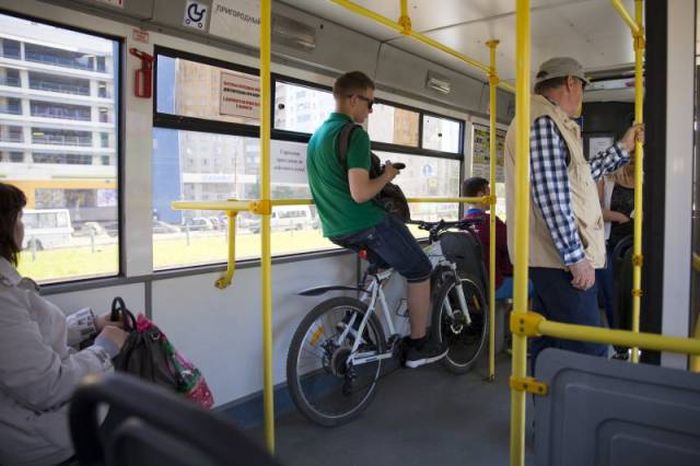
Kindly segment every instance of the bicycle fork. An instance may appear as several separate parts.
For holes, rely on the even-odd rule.
[[[463,288],[461,285],[461,280],[457,272],[457,267],[454,262],[446,261],[441,261],[441,265],[449,268],[455,281],[455,287],[452,289],[456,292],[461,313],[464,317],[464,322],[468,327],[472,322]],[[445,306],[447,312],[452,322],[455,320],[454,317],[454,311],[448,295],[445,300],[441,305]],[[457,332],[461,331],[461,327],[456,327],[454,323],[452,323],[451,326],[453,331]]]

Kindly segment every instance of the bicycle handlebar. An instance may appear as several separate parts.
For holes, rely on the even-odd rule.
[[[471,218],[454,221],[450,221],[440,220],[436,222],[418,221],[410,221],[406,223],[417,225],[419,229],[428,231],[431,239],[435,241],[440,233],[451,228],[455,228],[463,230],[467,230],[474,226],[482,223],[482,219],[478,218]]]

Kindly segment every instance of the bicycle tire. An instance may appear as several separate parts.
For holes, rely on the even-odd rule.
[[[432,327],[435,337],[448,348],[448,353],[443,362],[447,369],[453,373],[462,374],[470,371],[478,360],[486,345],[489,324],[488,307],[482,292],[474,282],[468,279],[460,278],[472,323],[468,325],[457,317],[453,319],[450,318],[445,301],[448,300],[453,309],[459,309],[458,299],[454,291],[457,284],[453,273],[443,274],[440,279],[435,281],[437,288],[434,293],[432,320]]]
[[[366,372],[366,376],[357,385],[359,396],[354,397],[354,392],[346,393],[348,385],[352,385],[347,376],[341,376],[335,373],[342,364],[336,364],[335,360],[343,357],[341,351],[354,341],[352,335],[346,336],[347,345],[339,345],[332,353],[328,351],[334,344],[329,338],[339,336],[337,326],[345,312],[358,313],[355,322],[359,323],[367,311],[367,305],[358,299],[347,297],[337,297],[319,303],[306,315],[297,328],[292,339],[287,359],[287,382],[292,400],[303,415],[314,423],[329,427],[344,424],[360,414],[370,403],[376,392],[376,386],[382,370],[382,360],[358,366],[358,371]],[[362,338],[374,345],[379,353],[384,352],[386,344],[385,336],[381,324],[374,314],[370,316]],[[319,359],[320,365],[304,371],[301,367],[303,350],[307,350],[311,354],[308,360]],[[332,334],[327,336],[323,325],[313,326],[324,319]],[[314,352],[304,345],[307,340],[318,351]],[[339,405],[341,409],[332,409]]]

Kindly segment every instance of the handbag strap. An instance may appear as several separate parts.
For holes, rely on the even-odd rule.
[[[111,308],[110,321],[118,321],[120,317],[120,313],[123,318],[124,324],[124,330],[129,331],[133,331],[136,327],[136,321],[135,316],[130,312],[126,306],[124,300],[118,296],[113,299]]]

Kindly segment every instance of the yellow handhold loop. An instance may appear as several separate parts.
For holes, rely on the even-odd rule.
[[[548,394],[548,385],[535,379],[532,377],[524,377],[520,378],[512,376],[509,381],[511,389],[518,391],[525,391],[536,395],[545,396]]]
[[[524,313],[512,312],[510,318],[510,329],[513,334],[518,335],[531,337],[540,335],[538,328],[539,323],[545,320],[544,316],[538,313],[530,311]]]

